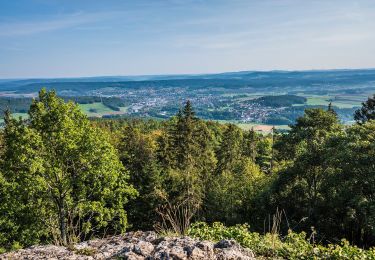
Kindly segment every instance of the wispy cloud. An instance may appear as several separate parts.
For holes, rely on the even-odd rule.
[[[364,32],[366,33],[335,33],[335,34],[318,37],[317,37],[313,40],[316,42],[333,45],[340,45],[351,44],[365,41],[373,38],[373,35],[370,33]]]
[[[59,30],[88,24],[93,23],[104,20],[115,14],[113,13],[89,13],[80,12],[67,15],[53,17],[45,20],[29,21],[22,22],[8,23],[4,22],[0,24],[0,37],[6,37],[30,35],[46,32]]]

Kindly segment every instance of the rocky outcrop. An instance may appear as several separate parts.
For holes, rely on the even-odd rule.
[[[0,259],[69,259],[73,260],[80,259],[127,259],[131,260],[152,259],[158,259],[162,260],[173,259],[221,259],[219,260],[229,259],[233,260],[238,259],[255,259],[253,252],[250,250],[242,247],[233,240],[223,240],[216,243],[208,241],[202,241],[188,237],[158,237],[155,232],[131,232],[121,236],[115,236],[107,238],[87,241],[75,245],[70,248],[50,245],[44,246],[36,246],[0,255]]]

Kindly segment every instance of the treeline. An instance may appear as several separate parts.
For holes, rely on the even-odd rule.
[[[14,113],[27,113],[30,107],[32,99],[30,98],[16,98],[4,97],[0,97],[0,111],[4,111],[8,109]],[[2,114],[1,117],[3,116]]]
[[[54,93],[42,90],[30,108],[28,121],[12,119],[9,114],[5,115],[5,127],[1,136],[0,193],[0,244],[7,248],[50,242],[65,244],[94,237],[122,232],[126,229],[156,230],[160,232],[172,231],[184,235],[193,221],[204,221],[209,223],[220,221],[228,225],[248,223],[251,230],[265,233],[275,229],[285,234],[290,230],[304,231],[317,242],[335,242],[343,238],[362,246],[375,245],[375,210],[375,124],[374,99],[369,99],[356,114],[357,125],[349,126],[342,125],[332,107],[325,109],[310,109],[292,125],[289,133],[272,133],[263,137],[252,130],[244,131],[232,124],[223,125],[198,119],[189,100],[173,118],[163,121],[128,119],[99,119],[89,122],[73,103],[66,103]]]
[[[256,99],[252,102],[258,103],[264,106],[277,107],[287,107],[291,106],[295,104],[304,104],[307,100],[307,98],[299,96],[293,95],[277,95],[275,96],[264,96]]]
[[[101,103],[115,111],[120,111],[120,107],[125,107],[126,103],[123,99],[116,97],[110,97],[88,96],[81,96],[71,97],[66,96],[62,97],[66,102],[71,101],[81,104],[89,104],[101,102]],[[12,97],[0,97],[0,111],[10,110],[13,113],[27,113],[29,109],[33,99],[28,97],[22,97],[18,98]],[[2,119],[3,115],[0,116]]]
[[[123,164],[129,169],[132,183],[140,191],[140,195],[127,210],[134,228],[151,228],[158,220],[160,216],[155,209],[162,207],[164,202],[183,207],[183,203],[193,203],[185,206],[194,212],[192,219],[207,222],[220,221],[228,225],[239,223],[249,223],[253,231],[263,232],[268,231],[272,217],[277,212],[283,212],[280,228],[285,234],[289,228],[298,231],[305,231],[320,241],[338,242],[342,238],[346,238],[352,242],[362,246],[374,245],[375,234],[373,229],[375,214],[373,210],[375,190],[375,144],[374,99],[370,98],[356,114],[355,119],[359,122],[352,126],[341,125],[335,110],[330,106],[326,109],[316,108],[306,110],[304,115],[298,119],[289,132],[263,136],[251,131],[244,131],[233,125],[222,125],[197,119],[189,103],[171,120],[157,123],[153,121],[138,121],[125,122],[99,121],[94,124],[110,129],[118,148]],[[138,210],[137,205],[146,208]],[[146,218],[141,212],[149,214]]]

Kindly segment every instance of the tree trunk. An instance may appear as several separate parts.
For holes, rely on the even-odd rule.
[[[65,215],[66,215],[63,201],[62,200],[59,206],[59,222],[61,238],[62,244],[66,246],[67,244],[67,235],[66,224]]]

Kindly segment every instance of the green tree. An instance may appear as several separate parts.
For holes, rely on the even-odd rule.
[[[187,101],[183,109],[179,111],[175,117],[170,120],[167,126],[167,131],[159,137],[158,144],[158,158],[163,167],[162,174],[164,179],[163,188],[164,193],[162,195],[166,204],[163,211],[159,210],[161,216],[165,216],[166,212],[176,211],[175,217],[183,211],[189,211],[188,215],[192,217],[200,209],[205,197],[205,188],[215,167],[215,160],[211,130],[208,128],[206,123],[196,118],[190,101]],[[190,217],[184,220],[185,224],[190,221]],[[186,228],[182,228],[174,231],[180,232]]]
[[[364,246],[371,246],[375,241],[375,174],[375,121],[372,120],[360,125],[355,125],[347,129],[345,133],[332,139],[329,143],[325,153],[329,156],[328,161],[330,168],[329,175],[324,185],[324,196],[326,200],[325,208],[322,210],[321,225],[325,227],[324,234],[333,234],[334,238],[345,237],[356,244]]]
[[[161,169],[156,156],[156,138],[153,133],[142,133],[138,125],[127,125],[123,131],[123,137],[121,140],[119,147],[120,158],[123,164],[130,172],[130,177],[129,181],[137,190],[140,194],[138,197],[130,201],[126,208],[129,216],[129,221],[135,229],[149,230],[152,229],[157,217],[155,211],[160,204],[160,199],[159,194],[161,191],[162,180]]]
[[[329,164],[327,164],[326,143],[333,136],[342,134],[342,127],[339,123],[337,116],[333,113],[320,109],[307,109],[303,117],[298,118],[295,125],[291,126],[290,133],[279,139],[277,146],[281,153],[283,159],[288,161],[288,167],[280,172],[274,188],[274,194],[276,203],[275,208],[284,209],[293,222],[294,226],[298,224],[298,228],[310,228],[310,226],[316,226],[319,221],[320,209],[324,201],[322,194],[323,187],[330,170]]]
[[[225,170],[211,179],[210,184],[207,188],[206,213],[206,219],[208,222],[219,221],[223,222],[229,225],[248,222],[247,216],[251,216],[257,210],[252,207],[254,200],[261,191],[262,184],[266,176],[260,170],[259,166],[254,163],[250,158],[243,158],[235,162],[231,170]]]
[[[190,101],[188,100],[185,105],[183,109],[178,112],[176,116],[176,123],[173,127],[170,135],[171,139],[171,143],[170,148],[172,149],[171,154],[173,154],[174,162],[173,168],[184,169],[193,163],[194,157],[194,151],[196,147],[195,133],[195,129],[198,119],[196,118]]]
[[[369,97],[367,101],[362,103],[362,107],[359,109],[355,111],[354,118],[355,119],[357,123],[361,124],[364,123],[369,120],[374,120],[375,118],[375,95],[374,93],[373,97]]]
[[[39,92],[39,98],[33,102],[30,108],[28,121],[16,120],[7,115],[5,119],[4,141],[5,149],[2,162],[3,177],[12,188],[7,190],[12,203],[15,199],[18,203],[13,205],[8,204],[10,212],[16,212],[17,216],[23,210],[28,213],[12,219],[21,228],[30,228],[28,214],[31,221],[35,220],[36,227],[42,227],[41,232],[37,232],[37,237],[54,238],[56,242],[67,244],[84,238],[88,235],[94,235],[117,231],[124,232],[127,225],[127,219],[124,207],[130,197],[136,195],[134,188],[127,184],[128,175],[118,158],[117,152],[110,143],[108,136],[97,128],[91,127],[87,118],[73,102],[65,103],[63,99],[58,98],[54,91],[48,92],[44,89]]]
[[[244,140],[243,145],[243,149],[242,154],[247,157],[250,158],[255,162],[256,160],[257,154],[258,156],[257,146],[260,139],[258,135],[254,130],[252,127],[249,131],[245,132],[243,136]]]
[[[238,127],[232,124],[229,124],[223,134],[222,141],[219,148],[217,152],[217,159],[218,159],[216,172],[219,174],[225,171],[232,171],[235,163],[241,158],[242,154],[243,137],[242,132]]]

